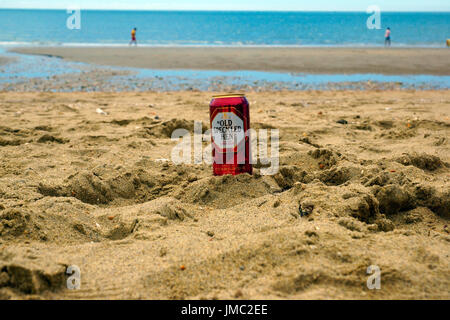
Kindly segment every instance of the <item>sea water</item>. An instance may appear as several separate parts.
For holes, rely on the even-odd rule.
[[[147,45],[236,46],[384,46],[384,30],[390,26],[392,41],[394,46],[444,47],[446,40],[450,35],[450,12],[381,12],[379,29],[368,29],[367,24],[370,15],[365,12],[227,12],[193,11],[103,11],[80,10],[80,29],[71,29],[67,27],[67,20],[72,15],[65,10],[0,10],[0,45],[15,45],[19,44],[36,45],[125,45],[129,42],[131,29],[136,27],[139,44]]]

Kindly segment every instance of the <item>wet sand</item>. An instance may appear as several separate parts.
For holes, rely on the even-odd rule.
[[[0,265],[0,298],[99,299],[194,299],[449,299],[450,245],[450,148],[450,100],[448,91],[393,91],[292,92],[248,92],[253,128],[280,128],[280,172],[273,176],[260,176],[258,165],[254,175],[212,177],[210,165],[175,165],[168,160],[176,142],[170,139],[171,131],[181,127],[192,131],[194,119],[208,123],[208,106],[212,93],[203,92],[131,93],[0,93]],[[77,265],[81,271],[81,290],[66,290],[66,267]],[[369,265],[377,265],[381,270],[381,290],[369,290],[366,285]]]
[[[4,65],[11,62],[12,61],[14,60],[10,58],[2,57],[0,55],[0,66],[3,65]]]
[[[275,71],[326,74],[347,74],[370,73],[392,75],[415,74],[450,75],[450,50],[446,49],[398,48],[245,48],[188,48],[100,47],[35,47],[31,48],[17,48],[12,51],[20,53],[55,56],[70,60],[102,65],[159,69],[188,69],[211,70],[242,70]]]

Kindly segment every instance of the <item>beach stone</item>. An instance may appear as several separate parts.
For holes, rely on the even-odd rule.
[[[313,202],[309,200],[303,200],[299,205],[299,212],[301,217],[307,216],[310,215],[313,211],[315,206]]]

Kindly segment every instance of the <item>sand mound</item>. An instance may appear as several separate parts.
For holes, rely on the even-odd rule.
[[[192,133],[194,132],[194,121],[190,121],[183,119],[171,119],[171,120],[160,123],[150,127],[146,127],[146,130],[149,135],[158,138],[171,138],[173,132],[177,129],[184,129]],[[202,124],[202,132],[203,132],[209,129],[206,124]]]
[[[18,208],[6,209],[0,212],[0,239],[4,239],[12,241],[34,240],[50,242],[65,243],[74,243],[96,241],[101,240],[101,235],[97,229],[95,220],[89,214],[93,208],[73,198],[55,198],[47,197],[30,204],[26,209]]]
[[[45,143],[49,142],[53,143],[57,143],[61,144],[69,142],[69,140],[68,139],[64,139],[57,137],[56,137],[52,135],[46,134],[42,136],[36,141],[39,143]]]
[[[450,192],[447,188],[447,190],[438,189],[436,186],[424,184],[413,186],[410,188],[412,191],[418,206],[422,206],[428,208],[439,215],[447,219],[450,219]]]
[[[39,294],[45,291],[56,291],[65,287],[66,283],[66,266],[55,262],[50,256],[32,249],[28,249],[15,252],[3,251],[0,255],[0,298],[15,298],[17,293],[34,294]]]
[[[308,207],[313,208],[310,213],[318,212],[326,212],[328,215],[338,217],[354,217],[364,222],[373,223],[379,216],[379,205],[377,200],[372,194],[369,189],[364,187],[359,184],[348,184],[344,186],[327,186],[318,180],[314,180],[311,184],[297,184],[293,189],[289,191],[289,196],[295,198],[299,206],[303,210]],[[301,216],[300,211],[297,215]]]
[[[152,119],[148,117],[141,117],[143,118],[133,119],[123,119],[117,120],[117,119],[110,121],[112,122],[106,122],[109,123],[120,126],[127,126],[131,124],[145,126],[154,125],[160,123],[160,121]]]
[[[188,202],[219,208],[228,208],[252,199],[258,198],[264,195],[282,191],[271,177],[251,176],[247,174],[236,176],[227,176],[206,178],[195,182],[186,190],[181,190],[176,196]],[[251,189],[247,187],[251,185]]]
[[[345,164],[346,163],[327,170],[325,170],[318,175],[318,179],[328,185],[340,185],[352,180],[361,178],[361,171],[363,171],[363,167],[351,163]]]
[[[22,211],[15,209],[8,209],[0,212],[0,237],[16,237],[22,235],[27,227],[28,222],[30,219],[30,215],[22,212]]]
[[[37,127],[33,129],[14,129],[6,127],[0,127],[0,136],[4,136],[0,138],[0,147],[5,146],[16,146],[35,141],[39,143],[45,143],[49,142],[54,143],[66,143],[70,141],[67,139],[61,138],[54,135],[46,134],[42,135],[40,131],[50,131],[49,127],[44,126],[42,127]]]
[[[169,193],[180,184],[192,178],[187,171],[181,168],[168,170],[166,174],[155,174],[140,167],[120,168],[104,165],[91,170],[85,170],[67,178],[64,183],[55,185],[40,183],[38,189],[41,194],[46,196],[67,197],[74,197],[85,203],[92,204],[108,204],[113,202],[117,205],[124,203],[141,203]],[[155,167],[161,167],[164,165],[153,163]]]
[[[108,209],[103,209],[95,211],[92,215],[96,216],[103,236],[107,239],[114,240],[120,240],[132,236],[137,239],[145,240],[151,236],[151,232],[167,226],[173,222],[182,222],[186,220],[192,220],[195,213],[196,209],[185,205],[175,198],[169,197],[160,197],[160,198],[138,205],[122,207],[120,211]]]
[[[25,143],[30,141],[30,139],[26,139],[30,136],[30,132],[28,130],[18,129],[9,128],[9,127],[0,126],[0,147],[9,146],[17,146]]]
[[[444,166],[444,164],[440,158],[432,155],[424,154],[406,154],[396,159],[396,161],[406,166],[408,165],[412,165],[418,168],[429,171],[434,171]]]
[[[410,193],[400,186],[396,185],[388,185],[375,190],[375,195],[379,203],[380,211],[387,214],[394,214],[400,211],[408,210],[414,208],[416,204],[413,197]]]
[[[343,92],[276,93],[250,93],[253,128],[280,128],[279,172],[272,176],[261,176],[263,161],[256,164],[253,175],[213,177],[210,164],[175,165],[169,159],[176,142],[169,139],[173,130],[183,128],[192,133],[195,118],[207,124],[209,93],[194,92],[148,93],[19,94],[5,93],[0,105],[6,112],[0,114],[0,184],[0,298],[146,299],[183,298],[229,299],[402,298],[448,298],[448,263],[450,204],[448,159],[447,92]],[[65,268],[69,265],[79,265],[82,275],[81,290],[65,290]],[[382,273],[382,290],[367,290],[367,268],[371,265],[379,266]],[[425,112],[421,100],[425,95],[431,101]],[[96,108],[106,109],[107,114],[96,114]]]

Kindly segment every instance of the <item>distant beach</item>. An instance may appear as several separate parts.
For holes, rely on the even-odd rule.
[[[4,47],[0,47],[0,56],[12,62],[0,67],[0,91],[34,92],[39,91],[61,92],[94,91],[118,92],[141,91],[203,91],[226,92],[237,91],[250,92],[289,90],[297,91],[314,90],[391,90],[395,89],[440,90],[450,88],[449,66],[447,57],[450,52],[444,49],[376,49],[312,48],[214,48],[209,47],[195,48],[179,47],[175,48],[83,47],[25,47],[13,49],[13,52]]]
[[[3,57],[0,56],[0,65],[3,65],[8,63],[11,62],[12,59]]]
[[[402,75],[411,74],[450,75],[450,50],[445,49],[417,48],[391,48],[387,49],[375,48],[222,48],[200,47],[202,48],[185,47],[172,48],[148,47],[139,48],[118,47],[24,47],[11,50],[18,53],[60,57],[67,60],[111,66],[156,69],[232,70],[245,70],[291,72],[321,74],[369,74]]]

